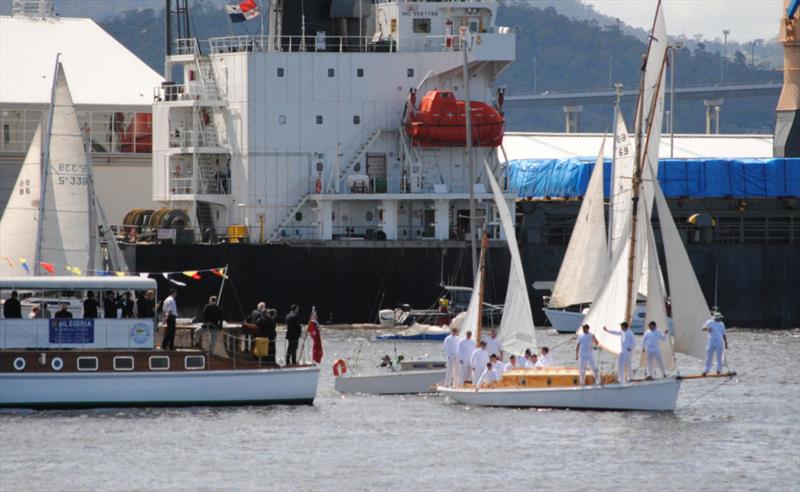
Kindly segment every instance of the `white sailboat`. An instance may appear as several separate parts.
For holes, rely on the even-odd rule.
[[[86,149],[62,63],[57,58],[52,87],[51,102],[46,121],[38,125],[8,204],[0,221],[0,255],[8,259],[0,263],[0,275],[6,277],[30,274],[38,275],[46,273],[93,274],[103,268],[98,229],[98,224],[108,230],[103,212],[95,198],[90,154]],[[114,270],[128,271],[111,234],[106,234]],[[46,272],[41,263],[47,264],[54,272]]]

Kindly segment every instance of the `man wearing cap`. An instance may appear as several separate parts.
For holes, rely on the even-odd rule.
[[[618,358],[618,382],[622,383],[630,381],[632,372],[631,367],[632,352],[635,347],[635,338],[629,327],[628,322],[624,321],[620,323],[621,330],[609,330],[603,326],[604,331],[612,335],[621,337],[621,349]]]
[[[595,380],[595,384],[600,384],[600,379],[595,360],[592,352],[594,345],[599,343],[595,337],[590,331],[590,327],[587,323],[582,326],[582,333],[578,337],[578,341],[576,347],[576,358],[579,362],[579,380],[582,387],[585,383],[585,373],[588,365],[591,369]]]
[[[470,357],[470,365],[473,369],[472,378],[472,382],[477,382],[484,369],[489,361],[489,354],[486,349],[487,344],[485,340],[481,340],[479,346],[473,352]]]
[[[666,376],[665,368],[662,360],[660,348],[660,342],[667,339],[666,334],[670,331],[667,329],[664,334],[659,331],[654,320],[648,323],[649,330],[643,335],[643,349],[646,355],[647,365],[647,379],[653,379],[655,371],[655,363],[657,363],[661,371],[662,376]]]
[[[467,330],[465,338],[459,341],[458,348],[458,354],[460,370],[460,376],[458,382],[462,386],[465,381],[473,382],[470,361],[471,356],[476,347],[475,341],[472,338],[472,332]]]
[[[445,387],[453,387],[459,378],[458,374],[460,372],[458,355],[459,353],[458,349],[459,343],[458,332],[458,328],[454,327],[450,328],[451,333],[444,339],[443,348],[447,362],[446,365],[447,369],[445,381]]]
[[[712,357],[716,355],[717,374],[721,374],[723,351],[728,349],[725,324],[721,321],[724,317],[720,312],[715,312],[713,317],[704,323],[702,330],[708,332],[708,337],[707,354],[703,376],[707,375],[711,367],[712,361]]]

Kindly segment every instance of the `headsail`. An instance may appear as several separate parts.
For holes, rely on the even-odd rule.
[[[602,287],[608,267],[608,256],[605,225],[603,197],[603,172],[605,139],[604,139],[594,166],[563,261],[548,306],[556,308],[592,302]]]
[[[501,224],[510,251],[511,263],[507,290],[499,334],[502,348],[504,352],[520,355],[524,353],[525,349],[536,347],[535,327],[533,321],[529,298],[515,232],[510,211],[497,182],[486,161],[485,168],[487,177],[490,183]]]
[[[476,273],[472,291],[466,315],[460,327],[460,332],[462,336],[466,334],[466,331],[470,331],[475,335],[478,321],[478,317],[482,315],[482,309],[479,290],[482,282],[482,272],[479,268]]]
[[[668,328],[668,319],[666,309],[666,300],[661,281],[661,271],[656,246],[652,225],[652,223],[649,219],[645,225],[647,232],[648,267],[647,272],[648,295],[646,306],[646,322],[654,321],[663,334]],[[675,362],[672,349],[672,343],[668,337],[667,339],[659,343],[664,365],[673,371],[675,368]]]

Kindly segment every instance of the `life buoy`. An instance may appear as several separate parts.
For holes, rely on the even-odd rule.
[[[321,193],[322,185],[322,183],[321,178],[318,177],[315,183],[315,192],[317,193]]]
[[[26,363],[25,359],[21,357],[16,357],[13,362],[13,366],[16,371],[23,371],[26,367]]]
[[[337,359],[333,365],[333,376],[337,376],[345,374],[347,371],[347,365],[345,360],[341,359]]]

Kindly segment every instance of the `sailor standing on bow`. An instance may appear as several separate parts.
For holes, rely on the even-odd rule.
[[[662,376],[666,377],[666,373],[661,355],[660,346],[660,342],[667,339],[666,334],[670,331],[667,329],[664,334],[657,330],[656,322],[652,321],[648,324],[649,330],[644,334],[643,341],[643,349],[646,355],[647,363],[647,379],[653,379],[655,370],[655,363],[657,363],[662,373]]]
[[[621,337],[621,349],[618,358],[618,382],[622,383],[630,381],[632,373],[631,364],[632,352],[636,345],[635,338],[626,321],[622,321],[620,325],[621,330],[608,330],[605,326],[603,329],[609,334]]]
[[[476,346],[475,342],[472,338],[472,331],[467,331],[464,339],[460,340],[458,347],[458,354],[460,369],[460,376],[457,382],[460,385],[467,381],[472,382],[472,369],[470,363],[471,356]]]
[[[724,317],[720,312],[715,312],[713,317],[704,323],[702,330],[708,332],[708,337],[707,354],[703,376],[707,375],[711,367],[712,361],[712,357],[716,355],[717,374],[721,374],[723,353],[728,347],[725,324],[721,321]]]
[[[458,328],[454,327],[451,327],[451,333],[444,339],[443,348],[447,362],[447,369],[445,381],[445,387],[453,387],[458,379],[460,370],[459,366],[458,351],[459,342],[458,333]]]
[[[585,373],[588,365],[591,369],[595,380],[595,384],[599,384],[600,380],[595,360],[592,352],[594,345],[599,343],[593,334],[589,332],[590,328],[589,324],[585,324],[581,327],[583,333],[578,336],[578,341],[576,347],[576,358],[579,362],[579,380],[582,387],[585,383]]]

